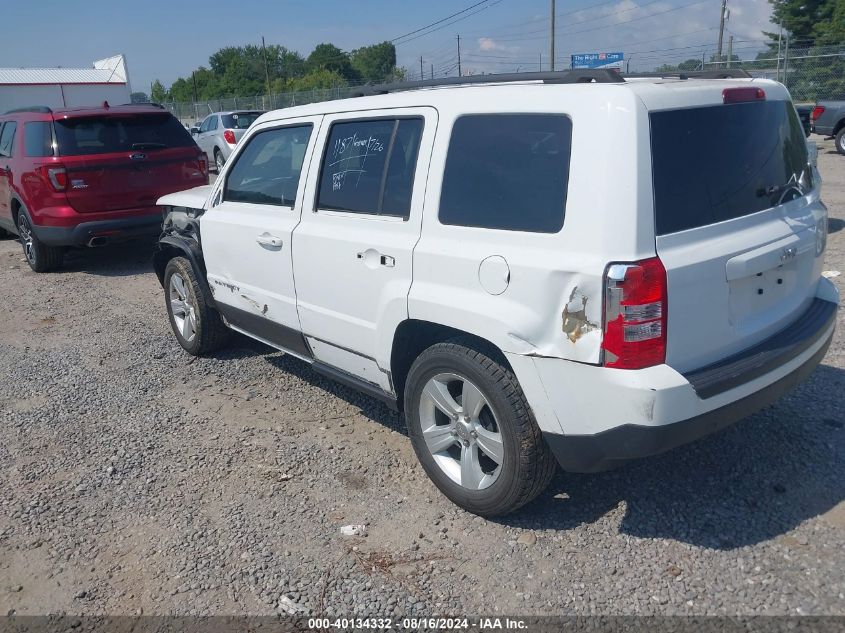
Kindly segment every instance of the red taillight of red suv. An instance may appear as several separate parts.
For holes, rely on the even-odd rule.
[[[825,107],[818,105],[814,107],[811,113],[811,120],[814,121],[818,119],[825,111]]]
[[[655,257],[636,262],[612,264],[608,267],[605,277],[605,321],[602,348],[604,352],[604,365],[611,368],[628,369],[640,369],[665,362],[666,346],[667,289],[666,272],[659,258]]]
[[[52,187],[56,191],[66,191],[68,183],[67,171],[65,167],[60,165],[52,165],[50,166],[44,166],[40,168],[43,177]]]
[[[207,176],[209,171],[208,166],[208,162],[206,154],[201,154],[198,158],[199,167],[202,175]]]
[[[237,142],[233,131],[229,129],[225,130],[223,135],[226,142],[232,145],[236,144]]]

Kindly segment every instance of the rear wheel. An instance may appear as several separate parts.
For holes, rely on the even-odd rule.
[[[17,222],[19,237],[27,262],[32,270],[39,273],[52,271],[60,267],[63,261],[64,253],[64,248],[46,245],[39,241],[32,228],[31,222],[26,212],[22,208],[18,215]]]
[[[841,154],[845,155],[845,126],[835,135],[835,143],[837,151]]]
[[[409,373],[405,395],[405,415],[412,444],[425,471],[437,487],[456,504],[471,512],[486,516],[502,515],[515,510],[533,499],[545,489],[555,472],[556,463],[537,426],[520,386],[510,369],[490,356],[459,341],[436,344],[424,351],[413,364]]]
[[[220,174],[225,164],[225,159],[222,154],[222,153],[219,149],[215,148],[214,152],[214,156],[215,166],[217,173]]]
[[[172,329],[180,345],[189,353],[196,356],[210,353],[224,346],[229,339],[230,331],[225,325],[216,309],[208,303],[198,282],[191,263],[185,258],[177,257],[170,260],[165,268],[164,285],[166,292],[166,305]]]

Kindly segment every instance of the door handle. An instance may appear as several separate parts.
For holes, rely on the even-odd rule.
[[[283,241],[281,238],[267,234],[262,234],[264,235],[260,235],[256,238],[256,242],[264,246],[269,246],[278,248],[283,245]]]
[[[369,249],[367,250],[356,254],[357,259],[365,260],[363,261],[368,267],[373,269],[379,265],[387,267],[395,267],[395,258],[392,256],[384,255],[373,249]]]

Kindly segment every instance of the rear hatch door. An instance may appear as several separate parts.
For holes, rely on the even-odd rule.
[[[781,87],[772,85],[770,98],[726,104],[720,89],[703,104],[662,110],[650,112],[656,239],[657,252],[666,269],[668,285],[667,363],[682,372],[700,368],[757,344],[797,320],[813,299],[820,274],[826,231],[826,209],[820,201],[817,172],[809,164],[804,132],[794,108]]]
[[[56,139],[59,153],[68,173],[67,198],[73,208],[81,213],[126,210],[154,206],[158,198],[168,193],[207,183],[207,173],[200,161],[202,154],[186,130],[169,112],[142,113],[123,113],[59,118],[55,121]]]
[[[261,111],[241,111],[227,114],[221,115],[223,126],[226,130],[231,130],[234,135],[236,143],[239,142],[254,121],[264,113]]]

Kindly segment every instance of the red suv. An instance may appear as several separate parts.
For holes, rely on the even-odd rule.
[[[61,265],[65,248],[69,246],[100,246],[109,242],[160,233],[162,216],[156,200],[163,195],[208,183],[208,160],[186,130],[172,114],[155,105],[108,106],[106,102],[103,107],[54,110],[44,107],[15,110],[0,116],[0,229],[19,234],[29,266],[38,273],[53,270]]]

